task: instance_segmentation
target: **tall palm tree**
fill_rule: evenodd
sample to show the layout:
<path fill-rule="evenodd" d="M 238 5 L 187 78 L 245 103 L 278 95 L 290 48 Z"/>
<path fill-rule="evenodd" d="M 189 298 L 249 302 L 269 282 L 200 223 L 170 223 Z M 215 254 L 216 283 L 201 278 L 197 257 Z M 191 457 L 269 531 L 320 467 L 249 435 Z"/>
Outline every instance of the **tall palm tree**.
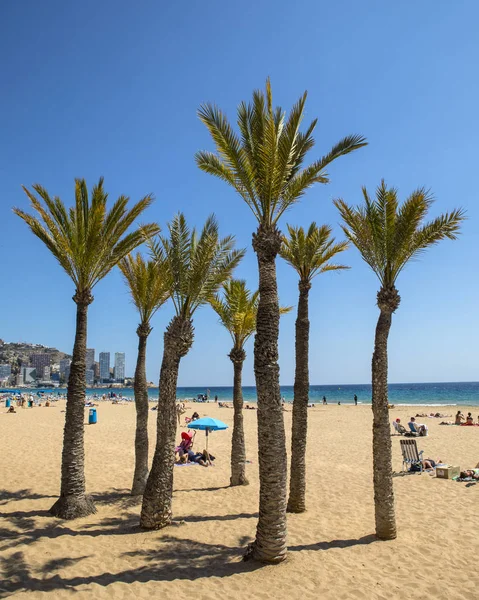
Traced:
<path fill-rule="evenodd" d="M 304 157 L 314 145 L 313 134 L 317 121 L 313 120 L 304 132 L 300 131 L 307 94 L 303 95 L 294 106 L 287 118 L 280 107 L 274 108 L 270 81 L 266 81 L 266 93 L 254 91 L 252 104 L 241 103 L 237 111 L 239 135 L 235 132 L 224 114 L 215 105 L 207 104 L 200 108 L 199 117 L 209 130 L 216 147 L 217 154 L 203 151 L 196 154 L 196 161 L 200 169 L 221 179 L 233 187 L 250 208 L 258 222 L 258 229 L 253 235 L 253 248 L 257 255 L 259 275 L 259 300 L 255 341 L 254 364 L 258 401 L 258 432 L 260 489 L 259 516 L 255 541 L 249 548 L 245 558 L 251 557 L 266 563 L 276 563 L 286 559 L 286 473 L 287 469 L 285 435 L 279 383 L 278 348 L 279 324 L 279 308 L 276 273 L 276 258 L 283 240 L 278 225 L 279 219 L 314 183 L 325 183 L 329 180 L 325 169 L 332 161 L 365 145 L 364 138 L 356 135 L 344 138 L 326 155 L 303 168 Z"/>
<path fill-rule="evenodd" d="M 222 298 L 217 293 L 211 301 L 211 305 L 219 317 L 221 323 L 230 334 L 233 342 L 233 347 L 228 355 L 233 364 L 234 372 L 233 398 L 234 416 L 231 456 L 231 470 L 230 485 L 232 486 L 248 484 L 245 472 L 245 463 L 246 457 L 243 421 L 242 371 L 246 354 L 244 347 L 246 342 L 256 330 L 256 321 L 259 299 L 259 291 L 252 293 L 247 289 L 245 280 L 231 279 L 224 284 Z M 283 314 L 290 311 L 290 307 L 282 307 L 279 311 Z"/>
<path fill-rule="evenodd" d="M 349 267 L 329 262 L 338 254 L 348 248 L 348 242 L 335 243 L 335 239 L 331 237 L 332 229 L 326 225 L 319 227 L 313 222 L 306 233 L 302 227 L 288 226 L 289 238 L 284 236 L 280 256 L 295 269 L 299 276 L 299 297 L 296 322 L 295 347 L 295 372 L 292 426 L 290 489 L 287 507 L 288 512 L 299 513 L 305 511 L 306 471 L 307 407 L 309 400 L 309 294 L 313 278 L 320 273 L 345 269 Z"/>
<path fill-rule="evenodd" d="M 456 239 L 465 213 L 461 210 L 454 210 L 426 223 L 424 221 L 433 202 L 432 196 L 423 188 L 416 190 L 400 206 L 395 188 L 387 188 L 384 179 L 377 189 L 374 201 L 363 187 L 364 204 L 352 208 L 340 199 L 334 201 L 344 222 L 342 227 L 347 238 L 359 251 L 363 259 L 376 274 L 380 282 L 380 288 L 377 294 L 377 303 L 380 311 L 375 334 L 375 342 L 372 363 L 373 455 L 374 490 L 376 534 L 379 539 L 395 539 L 396 529 L 392 475 L 391 446 L 388 418 L 388 367 L 387 344 L 393 313 L 399 308 L 400 298 L 395 285 L 398 276 L 410 260 L 418 258 L 424 250 L 444 239 Z"/>
<path fill-rule="evenodd" d="M 170 287 L 166 267 L 164 263 L 151 260 L 146 261 L 138 252 L 135 256 L 130 254 L 119 263 L 119 267 L 129 288 L 132 300 L 140 315 L 140 322 L 137 328 L 138 342 L 138 351 L 134 383 L 134 387 L 136 414 L 135 455 L 135 466 L 131 494 L 135 496 L 143 494 L 148 476 L 148 390 L 146 374 L 146 355 L 147 339 L 152 330 L 151 320 L 156 311 L 169 299 Z"/>
<path fill-rule="evenodd" d="M 120 260 L 159 230 L 156 224 L 149 224 L 127 233 L 132 224 L 152 202 L 152 196 L 148 195 L 128 209 L 129 198 L 121 195 L 108 212 L 106 206 L 107 198 L 102 179 L 93 187 L 90 201 L 85 179 L 75 179 L 75 205 L 68 211 L 59 197 L 51 198 L 43 187 L 34 184 L 33 189 L 39 197 L 27 189 L 23 188 L 38 216 L 33 216 L 15 207 L 14 212 L 25 221 L 32 231 L 47 247 L 73 281 L 75 288 L 73 299 L 77 306 L 76 331 L 68 384 L 63 445 L 60 496 L 50 510 L 52 515 L 66 519 L 72 519 L 94 513 L 96 509 L 91 498 L 85 494 L 84 455 L 84 417 L 87 326 L 87 310 L 93 300 L 92 291 L 95 285 L 109 273 Z"/>
<path fill-rule="evenodd" d="M 213 215 L 208 218 L 200 234 L 188 227 L 184 215 L 179 213 L 169 225 L 169 237 L 160 236 L 157 242 L 150 244 L 153 259 L 165 264 L 170 282 L 170 294 L 176 311 L 164 334 L 164 346 L 159 385 L 159 400 L 157 420 L 157 441 L 151 469 L 144 492 L 140 523 L 143 528 L 158 529 L 168 525 L 172 519 L 172 502 L 174 455 L 177 417 L 175 408 L 176 390 L 180 361 L 189 351 L 193 343 L 193 316 L 198 308 L 210 302 L 214 295 L 231 274 L 244 255 L 244 250 L 234 250 L 234 237 L 230 235 L 220 240 L 217 222 Z"/>

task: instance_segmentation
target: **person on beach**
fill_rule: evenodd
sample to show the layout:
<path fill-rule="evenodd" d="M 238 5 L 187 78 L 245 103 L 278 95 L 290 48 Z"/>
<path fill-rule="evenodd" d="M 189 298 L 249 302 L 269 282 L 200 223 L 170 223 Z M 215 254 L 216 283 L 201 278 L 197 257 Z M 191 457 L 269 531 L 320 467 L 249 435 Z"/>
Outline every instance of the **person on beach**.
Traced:
<path fill-rule="evenodd" d="M 180 443 L 175 449 L 175 453 L 177 453 L 181 462 L 182 457 L 190 451 L 193 445 L 194 433 L 186 432 L 183 431 L 181 434 L 182 441 Z"/>
<path fill-rule="evenodd" d="M 11 405 L 7 411 L 7 413 L 16 413 L 15 409 L 13 405 Z"/>
<path fill-rule="evenodd" d="M 427 434 L 427 426 L 423 424 L 419 424 L 415 422 L 415 417 L 411 417 L 409 422 L 408 425 L 410 429 L 413 433 L 416 433 L 421 436 L 426 436 Z"/>
<path fill-rule="evenodd" d="M 357 407 L 358 401 L 358 399 L 356 393 L 354 396 L 354 403 Z"/>
<path fill-rule="evenodd" d="M 323 401 L 323 405 L 327 405 L 327 401 L 326 396 L 323 396 L 322 401 Z"/>
<path fill-rule="evenodd" d="M 469 412 L 466 419 L 466 424 L 469 425 L 473 425 L 474 423 L 473 417 L 471 412 Z"/>
<path fill-rule="evenodd" d="M 176 404 L 176 409 L 177 416 L 178 422 L 179 427 L 181 423 L 181 417 L 184 413 L 186 410 L 184 403 L 181 402 Z"/>
<path fill-rule="evenodd" d="M 461 425 L 462 421 L 466 420 L 465 419 L 464 415 L 462 414 L 460 410 L 459 409 L 455 416 L 455 424 L 457 425 Z"/>

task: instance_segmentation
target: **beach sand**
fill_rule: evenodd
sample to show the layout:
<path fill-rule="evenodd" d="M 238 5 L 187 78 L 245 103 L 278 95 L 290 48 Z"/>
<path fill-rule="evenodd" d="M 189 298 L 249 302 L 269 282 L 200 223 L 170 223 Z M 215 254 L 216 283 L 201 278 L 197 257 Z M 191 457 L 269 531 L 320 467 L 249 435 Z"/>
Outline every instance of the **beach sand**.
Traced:
<path fill-rule="evenodd" d="M 186 524 L 148 533 L 138 528 L 140 505 L 128 495 L 133 467 L 134 406 L 103 403 L 98 408 L 98 423 L 85 428 L 87 490 L 95 497 L 98 513 L 72 522 L 58 520 L 47 514 L 59 489 L 64 403 L 60 402 L 52 408 L 17 409 L 15 416 L 0 408 L 0 597 L 57 598 L 127 599 L 132 598 L 257 599 L 388 599 L 392 598 L 477 599 L 479 595 L 479 485 L 438 479 L 426 473 L 394 478 L 398 538 L 390 542 L 375 541 L 371 463 L 371 410 L 369 406 L 317 406 L 309 411 L 307 513 L 288 516 L 289 556 L 282 565 L 265 567 L 241 560 L 245 546 L 254 538 L 258 506 L 256 411 L 245 411 L 249 487 L 228 488 L 231 429 L 210 435 L 210 450 L 217 458 L 214 468 L 175 467 L 174 515 Z M 440 419 L 417 419 L 428 423 L 430 436 L 416 440 L 425 457 L 440 458 L 462 468 L 474 467 L 479 460 L 479 427 L 440 427 Z M 212 405 L 190 404 L 189 416 L 194 410 L 232 424 L 233 411 Z M 407 423 L 410 414 L 430 412 L 431 408 L 399 407 L 389 413 Z M 394 471 L 401 471 L 399 436 L 392 436 Z M 156 414 L 150 411 L 150 445 L 153 452 Z M 284 415 L 290 446 L 291 411 Z M 204 432 L 198 432 L 195 447 L 203 449 Z M 452 414 L 460 407 L 433 409 Z"/>

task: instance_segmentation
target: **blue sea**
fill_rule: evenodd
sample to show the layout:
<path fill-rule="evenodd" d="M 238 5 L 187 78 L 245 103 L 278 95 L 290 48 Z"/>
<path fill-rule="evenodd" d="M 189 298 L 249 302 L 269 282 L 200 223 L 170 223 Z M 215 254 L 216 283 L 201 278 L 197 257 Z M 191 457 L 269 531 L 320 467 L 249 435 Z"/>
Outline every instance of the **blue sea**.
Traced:
<path fill-rule="evenodd" d="M 452 383 L 405 383 L 389 385 L 389 402 L 398 405 L 450 406 L 459 405 L 479 406 L 479 382 L 456 382 Z M 371 385 L 363 384 L 349 385 L 310 385 L 310 402 L 321 402 L 324 395 L 329 403 L 352 404 L 355 393 L 358 397 L 358 403 L 365 404 L 371 403 Z M 218 387 L 212 386 L 208 388 L 200 387 L 177 387 L 177 399 L 194 399 L 200 394 L 208 394 L 210 400 L 214 400 L 216 395 L 220 401 L 232 401 L 233 387 Z M 91 388 L 86 390 L 88 396 L 107 394 L 111 391 L 127 399 L 133 399 L 133 390 L 129 388 L 115 389 L 111 390 L 103 388 L 95 389 Z M 252 386 L 243 386 L 244 402 L 256 403 L 256 388 Z M 281 386 L 281 393 L 287 403 L 293 401 L 293 386 Z M 158 388 L 149 388 L 150 401 L 158 399 Z M 66 393 L 66 390 L 56 389 L 52 393 Z M 36 394 L 39 390 L 33 388 L 32 393 Z"/>

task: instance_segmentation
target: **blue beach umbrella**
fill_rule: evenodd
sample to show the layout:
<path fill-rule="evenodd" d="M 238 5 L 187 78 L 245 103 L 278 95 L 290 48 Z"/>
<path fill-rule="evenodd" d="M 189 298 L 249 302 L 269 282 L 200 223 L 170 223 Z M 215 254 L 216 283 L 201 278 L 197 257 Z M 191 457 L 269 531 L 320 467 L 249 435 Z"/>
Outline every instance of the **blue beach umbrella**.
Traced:
<path fill-rule="evenodd" d="M 204 430 L 206 434 L 206 451 L 208 454 L 208 435 L 210 431 L 226 430 L 229 426 L 217 419 L 209 417 L 203 417 L 192 422 L 187 426 L 192 429 Z"/>

